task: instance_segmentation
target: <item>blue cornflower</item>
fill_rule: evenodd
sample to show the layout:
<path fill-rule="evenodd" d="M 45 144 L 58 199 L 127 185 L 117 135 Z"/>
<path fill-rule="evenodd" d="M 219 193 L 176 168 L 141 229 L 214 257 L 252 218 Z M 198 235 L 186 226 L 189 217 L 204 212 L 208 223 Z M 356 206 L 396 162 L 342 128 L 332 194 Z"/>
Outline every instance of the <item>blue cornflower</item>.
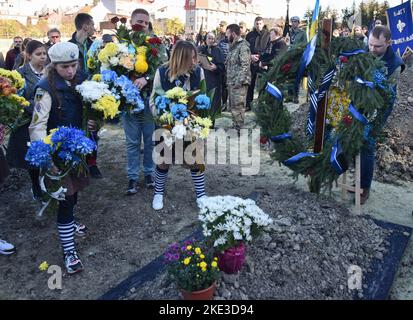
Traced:
<path fill-rule="evenodd" d="M 206 110 L 210 108 L 211 104 L 210 98 L 207 96 L 203 94 L 202 95 L 198 95 L 195 99 L 196 107 L 198 110 L 202 110 L 202 109 Z"/>
<path fill-rule="evenodd" d="M 175 120 L 182 121 L 187 117 L 188 117 L 188 114 L 186 105 L 182 104 L 173 104 L 171 108 L 172 115 Z"/>
<path fill-rule="evenodd" d="M 30 144 L 30 146 L 25 156 L 25 160 L 28 161 L 30 165 L 35 167 L 45 169 L 49 169 L 51 166 L 52 162 L 51 151 L 52 153 L 51 146 L 47 144 L 42 141 L 35 141 Z"/>

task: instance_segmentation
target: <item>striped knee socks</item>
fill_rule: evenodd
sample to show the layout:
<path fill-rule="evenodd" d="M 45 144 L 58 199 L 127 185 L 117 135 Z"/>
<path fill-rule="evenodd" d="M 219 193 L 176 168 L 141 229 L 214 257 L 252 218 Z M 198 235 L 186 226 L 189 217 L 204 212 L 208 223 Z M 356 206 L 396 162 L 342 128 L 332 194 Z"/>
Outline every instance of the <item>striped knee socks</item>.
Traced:
<path fill-rule="evenodd" d="M 63 249 L 64 253 L 75 249 L 74 236 L 75 227 L 74 226 L 74 221 L 69 222 L 71 223 L 63 224 L 57 223 L 59 235 Z"/>
<path fill-rule="evenodd" d="M 163 170 L 157 167 L 156 166 L 155 173 L 155 195 L 158 194 L 163 195 L 165 190 L 168 174 L 168 170 Z"/>
<path fill-rule="evenodd" d="M 191 169 L 191 174 L 194 184 L 197 197 L 198 198 L 200 198 L 206 195 L 205 190 L 205 176 L 203 172 L 202 173 L 198 170 L 196 171 L 192 171 Z"/>

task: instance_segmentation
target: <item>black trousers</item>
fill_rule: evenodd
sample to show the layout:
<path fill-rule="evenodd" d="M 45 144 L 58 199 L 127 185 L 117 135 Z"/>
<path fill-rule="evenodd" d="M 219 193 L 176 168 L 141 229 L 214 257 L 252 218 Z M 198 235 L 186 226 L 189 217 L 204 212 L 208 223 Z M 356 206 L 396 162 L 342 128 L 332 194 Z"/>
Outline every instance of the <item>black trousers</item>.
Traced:
<path fill-rule="evenodd" d="M 66 200 L 62 201 L 59 201 L 59 204 L 57 218 L 57 223 L 62 224 L 67 224 L 73 221 L 74 219 L 74 207 L 77 203 L 77 192 L 70 196 L 66 196 Z"/>

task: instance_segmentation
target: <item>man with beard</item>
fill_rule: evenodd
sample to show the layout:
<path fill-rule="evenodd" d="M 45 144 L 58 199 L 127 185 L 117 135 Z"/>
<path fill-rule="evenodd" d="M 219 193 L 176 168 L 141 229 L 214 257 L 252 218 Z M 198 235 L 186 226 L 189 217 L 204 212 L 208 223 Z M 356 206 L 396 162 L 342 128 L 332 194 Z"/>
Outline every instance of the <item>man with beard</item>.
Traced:
<path fill-rule="evenodd" d="M 23 38 L 19 36 L 13 38 L 13 44 L 11 49 L 7 52 L 5 61 L 5 65 L 6 69 L 11 70 L 13 70 L 13 67 L 15 63 L 15 61 L 18 55 L 20 54 L 23 42 Z"/>

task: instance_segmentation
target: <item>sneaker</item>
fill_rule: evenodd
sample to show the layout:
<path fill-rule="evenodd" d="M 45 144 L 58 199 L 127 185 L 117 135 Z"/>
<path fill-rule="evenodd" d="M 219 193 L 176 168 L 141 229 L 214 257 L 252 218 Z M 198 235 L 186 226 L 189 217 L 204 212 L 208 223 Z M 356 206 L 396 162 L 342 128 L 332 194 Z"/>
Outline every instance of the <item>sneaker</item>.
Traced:
<path fill-rule="evenodd" d="M 154 210 L 159 210 L 163 209 L 163 195 L 157 194 L 155 194 L 153 199 L 153 203 L 152 205 Z"/>
<path fill-rule="evenodd" d="M 74 222 L 75 231 L 75 235 L 79 236 L 80 237 L 85 237 L 87 234 L 88 228 L 83 224 L 76 222 Z"/>
<path fill-rule="evenodd" d="M 129 180 L 128 185 L 128 187 L 126 193 L 128 195 L 132 195 L 137 193 L 138 192 L 137 187 L 137 181 L 135 180 Z"/>
<path fill-rule="evenodd" d="M 152 175 L 149 175 L 145 176 L 145 183 L 147 188 L 149 189 L 153 189 L 155 187 L 155 183 L 153 179 Z"/>
<path fill-rule="evenodd" d="M 81 261 L 78 256 L 76 251 L 69 251 L 65 253 L 64 258 L 66 268 L 68 273 L 71 274 L 77 273 L 82 271 L 83 269 L 83 265 Z"/>
<path fill-rule="evenodd" d="M 5 241 L 0 239 L 0 254 L 6 255 L 10 255 L 14 253 L 15 253 L 16 250 L 14 246 L 11 244 Z"/>
<path fill-rule="evenodd" d="M 99 169 L 96 165 L 94 165 L 89 167 L 89 171 L 92 178 L 97 179 L 102 179 L 103 177 Z"/>

